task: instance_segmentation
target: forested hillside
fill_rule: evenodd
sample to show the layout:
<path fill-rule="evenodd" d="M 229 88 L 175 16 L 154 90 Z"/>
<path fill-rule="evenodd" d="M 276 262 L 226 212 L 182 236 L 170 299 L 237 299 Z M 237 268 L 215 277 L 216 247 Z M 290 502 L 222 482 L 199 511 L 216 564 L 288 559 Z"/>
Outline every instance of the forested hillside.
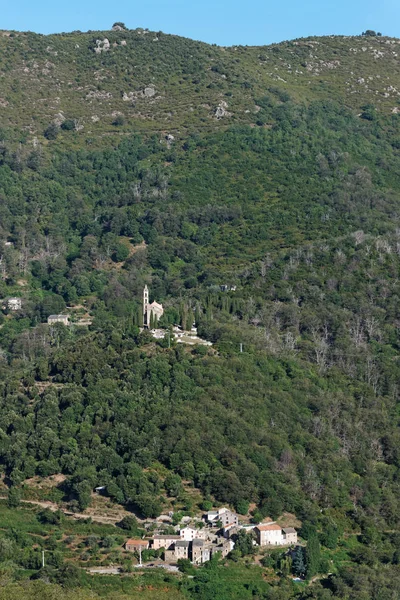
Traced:
<path fill-rule="evenodd" d="M 210 503 L 227 503 L 254 522 L 291 513 L 301 524 L 301 540 L 317 539 L 323 550 L 314 573 L 320 579 L 309 586 L 289 582 L 283 556 L 271 556 L 255 568 L 238 555 L 228 566 L 213 563 L 197 571 L 194 580 L 169 576 L 110 585 L 112 598 L 157 597 L 198 599 L 392 599 L 400 595 L 400 436 L 399 427 L 400 337 L 400 93 L 399 40 L 378 36 L 310 38 L 266 47 L 220 48 L 147 30 L 42 35 L 3 31 L 0 40 L 0 295 L 3 307 L 0 317 L 0 460 L 9 506 L 18 513 L 20 499 L 38 499 L 31 482 L 60 475 L 60 485 L 39 498 L 61 502 L 74 512 L 87 510 L 97 486 L 104 486 L 107 499 L 145 519 L 173 510 L 193 516 Z M 74 586 L 77 599 L 104 593 L 84 575 L 39 570 L 36 526 L 22 533 L 4 517 L 0 542 L 0 579 L 10 583 L 8 599 L 70 593 L 25 580 L 31 575 L 64 587 Z M 197 325 L 199 334 L 213 346 L 187 346 L 167 339 L 155 341 L 141 326 L 143 285 L 165 309 L 160 327 Z M 59 556 L 66 526 L 60 521 L 40 545 Z M 71 326 L 47 325 L 47 318 L 56 312 L 70 315 Z M 11 297 L 21 298 L 23 308 L 13 312 L 6 302 Z M 60 556 L 52 565 L 60 569 Z"/>

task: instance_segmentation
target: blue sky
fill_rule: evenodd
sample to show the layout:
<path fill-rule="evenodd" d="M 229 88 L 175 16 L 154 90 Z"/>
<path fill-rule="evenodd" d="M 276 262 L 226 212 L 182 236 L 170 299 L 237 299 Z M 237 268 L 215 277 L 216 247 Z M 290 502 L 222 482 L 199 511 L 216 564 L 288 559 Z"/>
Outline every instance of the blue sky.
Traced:
<path fill-rule="evenodd" d="M 69 0 L 65 3 L 54 0 L 2 0 L 0 29 L 28 30 L 44 33 L 90 29 L 97 30 L 109 29 L 114 21 L 124 21 L 129 28 L 143 27 L 177 34 L 212 43 L 227 45 L 239 44 L 248 45 L 258 45 L 311 35 L 340 34 L 350 35 L 357 34 L 366 29 L 373 29 L 387 35 L 400 37 L 400 0 L 204 0 L 120 0 L 116 2 L 109 0 Z"/>

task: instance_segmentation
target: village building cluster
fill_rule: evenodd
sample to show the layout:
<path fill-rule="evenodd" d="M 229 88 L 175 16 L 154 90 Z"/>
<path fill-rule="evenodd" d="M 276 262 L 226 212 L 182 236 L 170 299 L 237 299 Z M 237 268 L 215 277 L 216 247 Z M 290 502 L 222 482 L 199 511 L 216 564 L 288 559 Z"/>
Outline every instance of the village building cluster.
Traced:
<path fill-rule="evenodd" d="M 157 550 L 163 550 L 164 562 L 175 563 L 180 559 L 190 560 L 195 565 L 200 565 L 210 560 L 217 552 L 224 558 L 234 549 L 237 536 L 240 530 L 248 532 L 254 531 L 255 535 L 254 544 L 261 546 L 289 546 L 297 544 L 297 532 L 293 527 L 283 528 L 275 522 L 270 522 L 257 525 L 242 525 L 239 521 L 239 516 L 228 508 L 225 507 L 210 511 L 203 517 L 205 525 L 201 530 L 188 525 L 180 529 L 174 534 L 156 534 L 150 539 L 129 539 L 124 546 L 127 551 L 136 552 L 141 556 L 141 552 L 148 549 Z"/>

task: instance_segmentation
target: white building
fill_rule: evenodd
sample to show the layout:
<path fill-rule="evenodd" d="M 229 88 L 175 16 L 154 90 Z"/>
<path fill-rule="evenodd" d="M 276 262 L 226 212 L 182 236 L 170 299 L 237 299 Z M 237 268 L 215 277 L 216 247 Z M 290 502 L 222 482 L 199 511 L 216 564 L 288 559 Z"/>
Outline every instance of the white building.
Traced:
<path fill-rule="evenodd" d="M 254 529 L 257 537 L 257 541 L 260 546 L 274 546 L 291 545 L 297 543 L 297 531 L 293 528 L 288 528 L 284 529 L 273 521 L 269 523 L 257 525 Z"/>
<path fill-rule="evenodd" d="M 48 324 L 62 323 L 66 326 L 70 325 L 69 324 L 69 316 L 67 315 L 57 314 L 59 315 L 50 315 L 48 318 Z"/>
<path fill-rule="evenodd" d="M 204 539 L 205 537 L 205 532 L 201 530 L 199 530 L 188 526 L 186 527 L 181 529 L 180 531 L 180 535 L 181 539 L 187 541 L 191 541 L 194 539 Z"/>
<path fill-rule="evenodd" d="M 207 511 L 207 521 L 213 525 L 220 521 L 221 521 L 223 527 L 231 524 L 234 525 L 238 525 L 238 515 L 227 508 L 224 507 L 213 511 Z"/>
<path fill-rule="evenodd" d="M 298 544 L 297 543 L 297 534 L 296 530 L 292 527 L 288 527 L 290 528 L 283 528 L 283 537 L 286 545 Z"/>

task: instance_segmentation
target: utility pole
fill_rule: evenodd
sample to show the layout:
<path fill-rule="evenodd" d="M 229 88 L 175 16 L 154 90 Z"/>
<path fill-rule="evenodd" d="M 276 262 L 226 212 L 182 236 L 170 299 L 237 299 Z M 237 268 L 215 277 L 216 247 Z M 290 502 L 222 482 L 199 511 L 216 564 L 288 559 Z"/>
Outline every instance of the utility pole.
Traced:
<path fill-rule="evenodd" d="M 243 351 L 243 343 L 240 343 L 240 353 L 244 352 Z"/>
<path fill-rule="evenodd" d="M 45 552 L 46 551 L 42 550 L 42 568 L 46 567 L 45 566 Z"/>
<path fill-rule="evenodd" d="M 139 549 L 139 566 L 142 566 L 142 548 L 140 544 Z"/>

